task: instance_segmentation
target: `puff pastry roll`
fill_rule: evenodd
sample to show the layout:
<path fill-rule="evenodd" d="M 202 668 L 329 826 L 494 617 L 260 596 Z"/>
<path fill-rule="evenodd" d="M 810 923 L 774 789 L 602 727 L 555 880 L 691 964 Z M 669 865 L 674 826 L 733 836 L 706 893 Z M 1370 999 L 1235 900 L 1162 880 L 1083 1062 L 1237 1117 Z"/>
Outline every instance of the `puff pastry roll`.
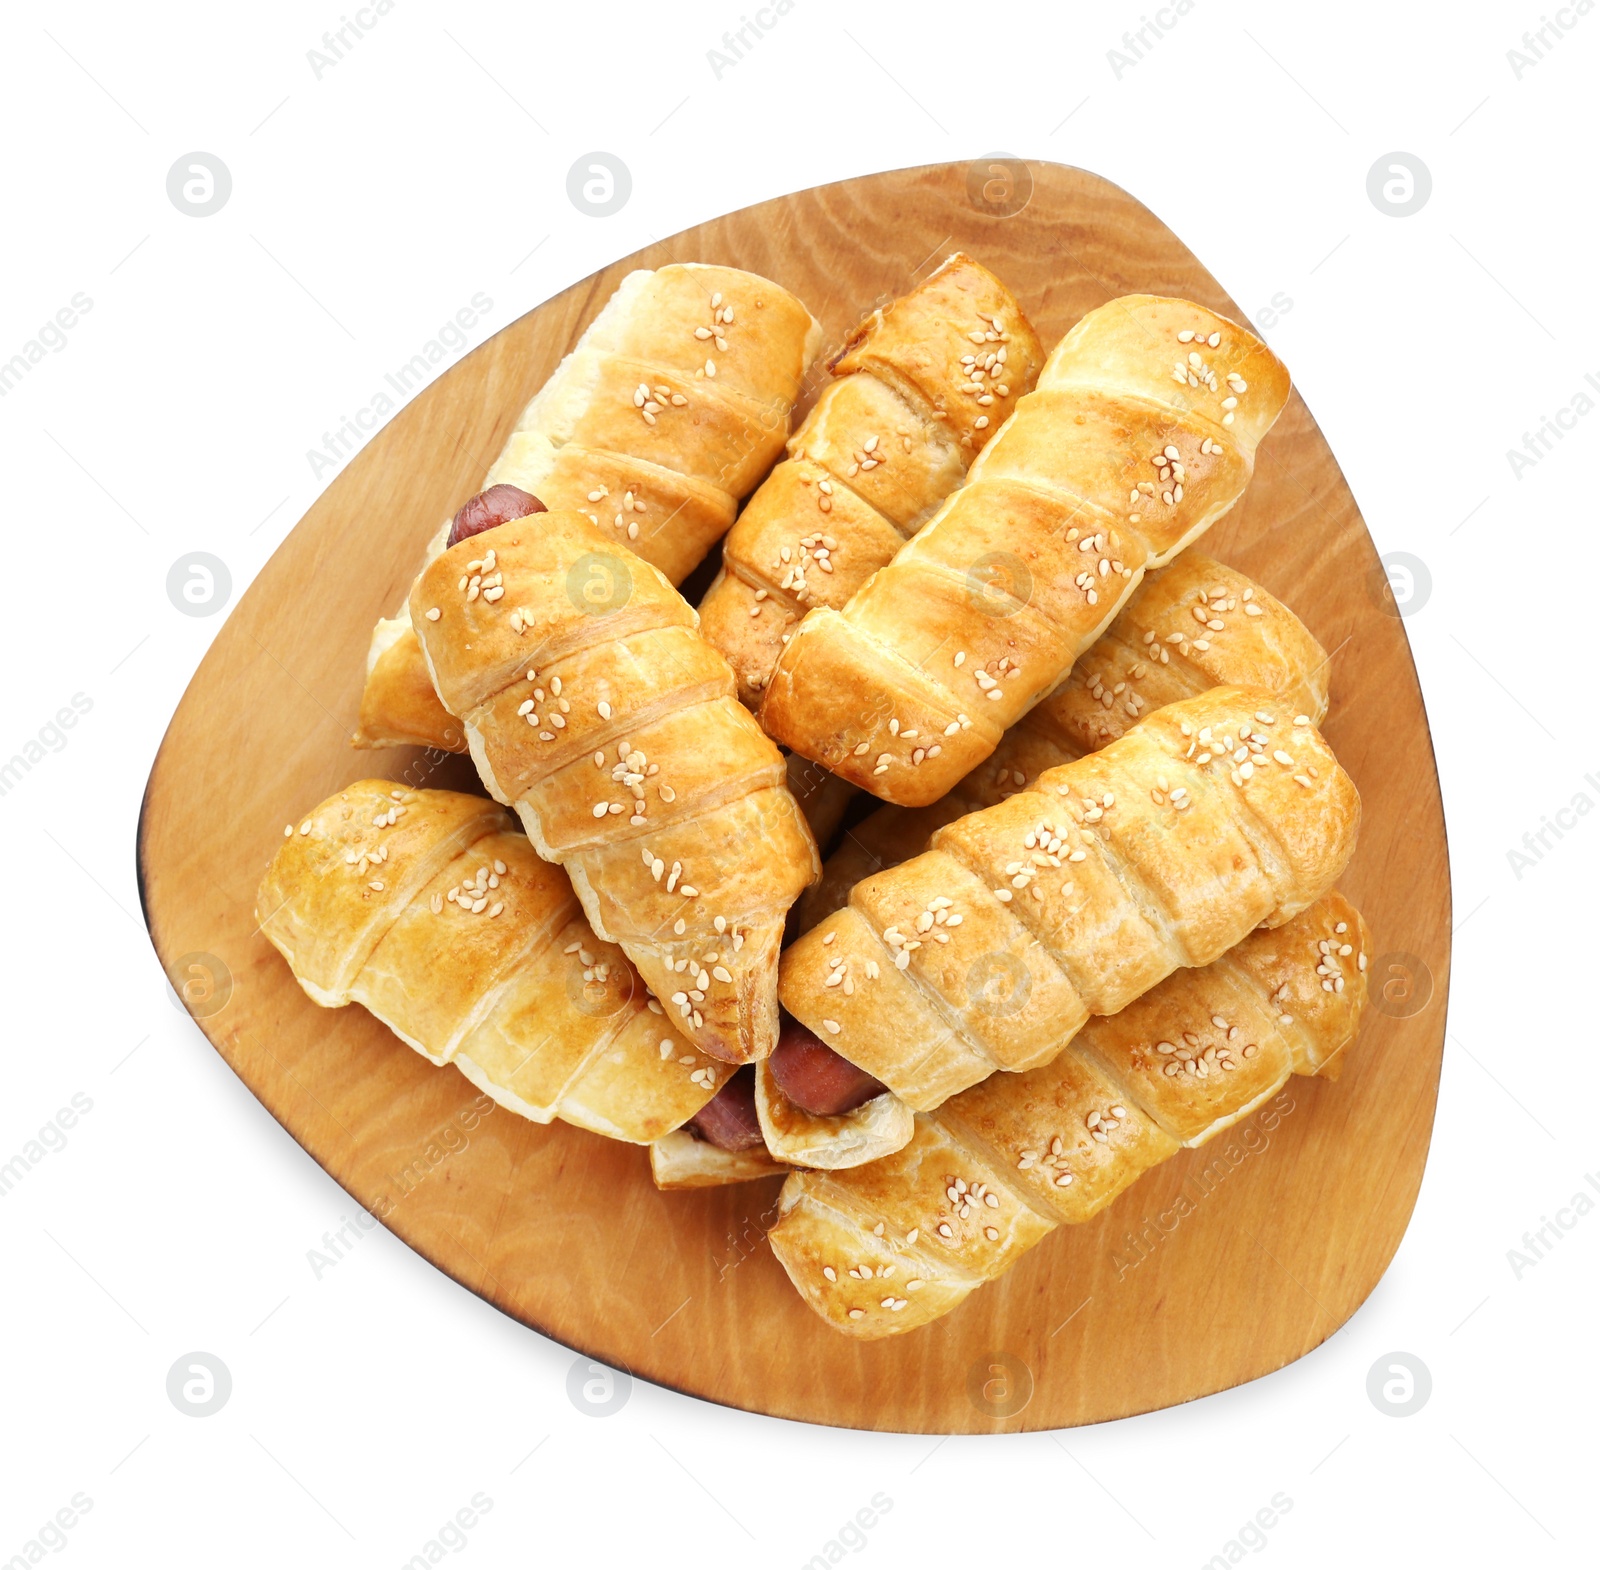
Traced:
<path fill-rule="evenodd" d="M 483 485 L 510 484 L 537 496 L 551 509 L 577 508 L 625 547 L 658 567 L 676 585 L 732 525 L 738 500 L 756 486 L 782 450 L 807 366 L 820 348 L 821 327 L 798 298 L 770 280 L 738 269 L 696 263 L 631 272 L 526 409 Z M 374 629 L 356 744 L 375 747 L 413 742 L 451 751 L 465 750 L 460 728 L 440 705 L 427 679 L 407 608 Z M 427 559 L 442 551 L 448 530 L 440 530 Z"/>
<path fill-rule="evenodd" d="M 1030 784 L 1040 772 L 1110 744 L 1152 708 L 1222 685 L 1252 686 L 1269 692 L 1292 713 L 1320 726 L 1328 707 L 1329 657 L 1295 614 L 1242 572 L 1190 551 L 1146 577 L 1108 630 L 1079 661 L 1063 685 L 1006 732 L 995 752 L 937 802 L 922 808 L 881 807 L 856 825 L 825 863 L 822 879 L 801 898 L 798 914 L 802 932 L 845 903 L 855 882 L 922 851 L 936 829 L 965 813 L 994 805 Z"/>
<path fill-rule="evenodd" d="M 314 1002 L 328 1008 L 359 1002 L 432 1063 L 453 1065 L 502 1106 L 542 1124 L 555 1117 L 619 1140 L 650 1144 L 678 1128 L 710 1102 L 732 1071 L 679 1035 L 622 952 L 593 934 L 562 871 L 540 859 L 504 809 L 477 796 L 434 790 L 414 791 L 371 778 L 351 785 L 296 821 L 267 869 L 257 895 L 257 921 Z"/>
<path fill-rule="evenodd" d="M 763 726 L 779 741 L 888 801 L 913 807 L 933 803 L 994 750 L 1005 730 L 1052 690 L 1113 619 L 1148 569 L 1168 561 L 1234 505 L 1251 476 L 1256 446 L 1275 421 L 1290 391 L 1287 372 L 1266 346 L 1238 325 L 1194 303 L 1142 294 L 1114 300 L 1085 316 L 1050 354 L 1037 382 L 930 523 L 840 609 L 811 609 L 781 653 L 759 709 Z"/>
<path fill-rule="evenodd" d="M 912 291 L 866 317 L 828 366 L 834 376 L 788 444 L 788 456 L 759 487 L 724 542 L 723 567 L 700 605 L 702 634 L 723 652 L 736 672 L 741 700 L 754 708 L 782 648 L 809 607 L 841 607 L 933 514 L 1036 379 L 1043 359 L 1041 344 L 1015 298 L 1001 281 L 964 253 L 956 252 Z"/>
<path fill-rule="evenodd" d="M 1026 790 L 939 828 L 925 853 L 855 885 L 847 904 L 799 938 L 783 956 L 780 1001 L 818 1040 L 919 1110 L 930 1109 L 997 1070 L 1021 1071 L 1049 1062 L 1092 1015 L 1113 1015 L 1176 970 L 1209 964 L 1258 926 L 1282 924 L 1329 890 L 1353 853 L 1359 821 L 1358 793 L 1314 726 L 1262 691 L 1225 686 L 1155 710 L 1105 749 L 1043 772 Z"/>
<path fill-rule="evenodd" d="M 1058 1226 L 1088 1221 L 1151 1167 L 1222 1132 L 1278 1093 L 1292 1074 L 1335 1077 L 1341 1054 L 1356 1035 L 1366 996 L 1364 971 L 1371 938 L 1359 914 L 1340 895 L 1327 895 L 1280 927 L 1255 932 L 1209 967 L 1177 973 L 1117 1015 L 1090 1021 L 1053 1063 L 1022 1075 L 1000 1075 L 915 1118 L 915 1133 L 906 1147 L 878 1162 L 838 1172 L 796 1171 L 783 1184 L 778 1220 L 768 1235 L 774 1252 L 805 1301 L 835 1329 L 864 1340 L 910 1331 L 947 1313 Z"/>
<path fill-rule="evenodd" d="M 878 1159 L 904 1146 L 913 1134 L 913 1114 L 893 1093 L 883 1092 L 848 1110 L 831 1114 L 811 1113 L 792 1102 L 779 1084 L 770 1059 L 756 1066 L 756 1109 L 765 1147 L 771 1155 L 791 1165 L 824 1168 L 855 1166 Z"/>
<path fill-rule="evenodd" d="M 650 1146 L 649 1156 L 652 1182 L 663 1191 L 732 1185 L 785 1174 L 791 1169 L 785 1164 L 775 1160 L 764 1150 L 730 1152 L 696 1136 L 688 1129 L 679 1129 L 665 1135 Z"/>
<path fill-rule="evenodd" d="M 460 719 L 481 778 L 494 798 L 514 807 L 539 854 L 565 867 L 597 935 L 622 947 L 685 1034 L 718 1059 L 742 1063 L 769 1054 L 777 1034 L 776 971 L 786 912 L 819 870 L 815 843 L 787 788 L 784 758 L 735 699 L 728 664 L 697 634 L 695 613 L 657 568 L 615 546 L 609 533 L 579 511 L 549 511 L 515 519 L 450 547 L 425 570 L 413 590 L 410 607 L 433 684 L 447 710 Z"/>

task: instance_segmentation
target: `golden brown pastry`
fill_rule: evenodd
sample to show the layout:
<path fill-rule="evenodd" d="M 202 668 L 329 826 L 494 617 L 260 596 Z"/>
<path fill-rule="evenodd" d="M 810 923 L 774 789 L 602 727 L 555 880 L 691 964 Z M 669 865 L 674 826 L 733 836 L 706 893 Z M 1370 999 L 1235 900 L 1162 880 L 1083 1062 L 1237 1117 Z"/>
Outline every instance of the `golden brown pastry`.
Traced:
<path fill-rule="evenodd" d="M 551 511 L 517 519 L 454 545 L 427 567 L 412 591 L 411 609 L 433 684 L 447 710 L 461 720 L 481 778 L 493 797 L 514 807 L 539 854 L 564 865 L 597 935 L 620 944 L 687 1037 L 724 1061 L 745 1062 L 770 1053 L 777 1032 L 776 971 L 786 912 L 819 869 L 814 841 L 788 790 L 783 757 L 733 696 L 731 670 L 695 630 L 696 614 L 656 568 L 622 548 L 581 512 Z"/>
<path fill-rule="evenodd" d="M 1342 1052 L 1356 1034 L 1366 995 L 1364 970 L 1371 937 L 1356 910 L 1333 893 L 1277 928 L 1256 931 L 1207 968 L 1179 972 L 1113 1017 L 1092 1019 L 1053 1063 L 1021 1075 L 999 1075 L 916 1117 L 914 1138 L 886 1159 L 840 1172 L 797 1171 L 785 1181 L 770 1245 L 803 1298 L 834 1328 L 864 1340 L 904 1333 L 948 1312 L 1056 1227 L 1089 1220 L 1147 1170 L 1182 1149 L 1201 1145 L 1275 1096 L 1291 1074 L 1335 1076 Z"/>
<path fill-rule="evenodd" d="M 997 1070 L 1021 1071 L 1050 1061 L 1091 1015 L 1114 1014 L 1177 969 L 1207 965 L 1259 925 L 1280 925 L 1329 890 L 1354 851 L 1360 798 L 1315 727 L 1262 691 L 1222 686 L 1154 711 L 1106 748 L 1040 774 L 1032 785 L 993 807 L 958 818 L 934 833 L 929 851 L 855 885 L 847 904 L 796 941 L 784 955 L 779 989 L 783 1006 L 821 1041 L 919 1110 L 928 1110 Z"/>
<path fill-rule="evenodd" d="M 756 1065 L 756 1106 L 765 1148 L 773 1157 L 795 1166 L 830 1168 L 853 1166 L 880 1159 L 907 1144 L 913 1133 L 913 1113 L 896 1096 L 886 1091 L 850 1109 L 829 1114 L 810 1113 L 792 1103 L 776 1080 L 770 1059 Z"/>
<path fill-rule="evenodd" d="M 913 807 L 933 803 L 994 751 L 1004 731 L 1054 688 L 1127 601 L 1145 570 L 1169 560 L 1234 505 L 1250 478 L 1256 448 L 1289 395 L 1288 375 L 1269 349 L 1237 324 L 1186 300 L 1128 295 L 1087 314 L 1051 353 L 1037 382 L 929 524 L 840 609 L 813 608 L 782 651 L 760 706 L 761 723 L 777 740 L 886 800 Z"/>
<path fill-rule="evenodd" d="M 651 1179 L 658 1189 L 673 1190 L 730 1185 L 787 1173 L 791 1168 L 773 1159 L 765 1150 L 726 1151 L 683 1128 L 664 1135 L 650 1146 Z"/>
<path fill-rule="evenodd" d="M 1241 572 L 1189 551 L 1170 565 L 1149 574 L 1105 634 L 1081 658 L 1065 682 L 1006 733 L 995 752 L 937 802 L 922 808 L 881 807 L 855 826 L 825 863 L 822 879 L 803 896 L 798 911 L 801 932 L 844 904 L 854 883 L 922 851 L 935 830 L 967 812 L 995 805 L 1029 784 L 1041 772 L 1115 741 L 1148 710 L 1221 684 L 1257 687 L 1319 726 L 1327 711 L 1328 656 L 1292 611 Z"/>
<path fill-rule="evenodd" d="M 724 543 L 723 567 L 700 605 L 702 633 L 726 655 L 738 679 L 740 700 L 754 707 L 784 644 L 809 607 L 839 607 L 931 517 L 1036 378 L 1044 355 L 1037 336 L 1007 286 L 968 256 L 958 251 L 911 291 L 862 321 L 829 366 L 834 377 L 788 445 L 788 454 L 754 494 Z"/>
<path fill-rule="evenodd" d="M 504 809 L 477 796 L 406 788 L 371 778 L 351 785 L 293 824 L 262 879 L 256 918 L 310 997 L 325 1008 L 360 1003 L 433 1064 L 452 1064 L 498 1103 L 539 1123 L 556 1117 L 620 1140 L 649 1144 L 686 1122 L 714 1097 L 732 1069 L 700 1052 L 677 1032 L 619 948 L 595 938 L 562 871 L 540 859 Z"/>
<path fill-rule="evenodd" d="M 738 499 L 755 487 L 782 449 L 806 368 L 820 347 L 821 327 L 797 298 L 770 280 L 739 269 L 698 264 L 674 264 L 630 273 L 525 411 L 483 486 L 510 484 L 539 497 L 549 509 L 579 509 L 614 540 L 661 569 L 674 584 L 682 580 L 732 524 Z M 433 695 L 406 608 L 374 629 L 356 745 L 377 746 L 413 743 L 463 751 L 460 729 Z M 430 561 L 445 547 L 443 529 L 428 551 Z"/>

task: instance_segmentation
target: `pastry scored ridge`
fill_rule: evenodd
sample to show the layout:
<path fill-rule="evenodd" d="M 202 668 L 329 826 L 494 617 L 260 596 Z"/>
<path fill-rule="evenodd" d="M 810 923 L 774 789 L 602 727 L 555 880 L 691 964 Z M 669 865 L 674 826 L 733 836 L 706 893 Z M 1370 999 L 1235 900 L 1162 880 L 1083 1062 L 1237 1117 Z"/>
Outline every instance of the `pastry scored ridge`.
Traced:
<path fill-rule="evenodd" d="M 1328 655 L 1295 614 L 1243 573 L 1191 551 L 1146 576 L 1110 628 L 1083 656 L 1060 687 L 1008 730 L 994 753 L 938 801 L 922 809 L 884 805 L 855 825 L 825 863 L 822 879 L 802 897 L 798 914 L 802 932 L 845 904 L 854 883 L 922 851 L 935 830 L 965 813 L 995 805 L 1029 784 L 1039 773 L 1109 744 L 1152 709 L 1222 684 L 1267 690 L 1292 713 L 1320 725 L 1328 709 Z"/>
<path fill-rule="evenodd" d="M 657 569 L 613 544 L 607 533 L 578 511 L 553 511 L 522 517 L 460 542 L 427 566 L 412 591 L 411 610 L 434 686 L 447 710 L 461 720 L 474 761 L 490 794 L 515 809 L 539 854 L 564 866 L 598 936 L 619 943 L 690 1039 L 724 1061 L 745 1062 L 768 1054 L 777 1037 L 776 969 L 786 912 L 819 870 L 815 844 L 785 785 L 786 764 L 736 698 L 727 662 L 697 634 L 695 613 Z"/>
<path fill-rule="evenodd" d="M 575 508 L 679 583 L 733 523 L 738 499 L 755 486 L 781 451 L 806 368 L 820 347 L 821 328 L 800 300 L 772 281 L 736 268 L 676 263 L 629 274 L 524 411 L 482 488 L 508 483 L 537 496 L 551 509 Z M 371 644 L 356 745 L 426 744 L 448 752 L 465 750 L 460 728 L 440 705 L 427 678 L 407 607 L 377 624 Z M 428 547 L 429 560 L 444 548 L 446 529 Z"/>
<path fill-rule="evenodd" d="M 856 881 L 923 851 L 933 831 L 963 814 L 1003 801 L 1044 770 L 1099 748 L 1121 735 L 1149 708 L 1221 684 L 1253 685 L 1270 691 L 1294 712 L 1319 724 L 1327 708 L 1328 659 L 1318 642 L 1291 611 L 1244 574 L 1191 552 L 1147 575 L 1113 625 L 1080 662 L 1065 684 L 1009 731 L 995 754 L 937 803 L 920 810 L 884 805 L 855 827 L 825 864 L 823 879 L 803 896 L 797 912 L 802 933 L 845 903 Z M 889 1093 L 846 1114 L 811 1113 L 787 1100 L 771 1072 L 775 1059 L 757 1065 L 756 1104 L 769 1154 L 801 1167 L 843 1168 L 880 1158 L 907 1144 L 915 1128 L 910 1110 Z M 770 1162 L 755 1166 L 701 1161 L 693 1170 L 697 1183 L 746 1181 L 774 1170 Z M 905 1120 L 903 1130 L 885 1115 L 885 1104 Z"/>
<path fill-rule="evenodd" d="M 1088 1221 L 1152 1166 L 1223 1131 L 1277 1094 L 1292 1074 L 1337 1077 L 1341 1053 L 1356 1034 L 1366 997 L 1365 966 L 1371 937 L 1359 914 L 1339 895 L 1330 893 L 1280 927 L 1256 931 L 1211 966 L 1174 975 L 1115 1016 L 1091 1020 L 1053 1063 L 1022 1075 L 1000 1075 L 917 1117 L 912 1141 L 883 1160 L 839 1172 L 797 1171 L 786 1178 L 769 1242 L 802 1298 L 831 1326 L 859 1339 L 874 1339 L 905 1332 L 942 1316 L 1058 1226 Z"/>
<path fill-rule="evenodd" d="M 409 790 L 371 778 L 350 785 L 292 824 L 259 885 L 256 919 L 310 997 L 325 1008 L 360 1003 L 433 1064 L 452 1064 L 500 1104 L 539 1123 L 555 1117 L 619 1140 L 650 1144 L 683 1124 L 710 1101 L 733 1070 L 700 1052 L 677 1032 L 620 950 L 594 937 L 561 870 L 540 859 L 504 809 L 480 797 L 438 790 Z"/>
<path fill-rule="evenodd" d="M 1237 324 L 1192 302 L 1139 294 L 1111 301 L 1084 316 L 1049 356 L 1037 382 L 930 522 L 841 608 L 810 610 L 779 656 L 760 708 L 761 724 L 779 741 L 888 801 L 918 807 L 936 800 L 993 751 L 1004 731 L 1057 686 L 1079 655 L 1100 636 L 1149 568 L 1166 563 L 1234 505 L 1251 477 L 1256 446 L 1276 419 L 1290 391 L 1287 372 L 1267 347 Z"/>
<path fill-rule="evenodd" d="M 833 377 L 787 445 L 787 454 L 752 496 L 724 542 L 722 568 L 700 604 L 702 634 L 724 653 L 736 673 L 740 700 L 754 707 L 785 642 L 809 607 L 839 607 L 931 517 L 1020 398 L 1032 389 L 1044 355 L 1037 336 L 1009 288 L 968 255 L 956 251 L 913 289 L 867 316 L 828 365 Z"/>
<path fill-rule="evenodd" d="M 1222 686 L 1152 712 L 1104 749 L 1042 773 L 1026 790 L 939 828 L 925 853 L 856 884 L 847 904 L 796 941 L 783 956 L 781 1003 L 825 1044 L 884 1084 L 915 1110 L 927 1110 L 999 1069 L 1019 1071 L 1048 1062 L 1092 1014 L 1114 1014 L 1176 969 L 1207 965 L 1259 925 L 1280 925 L 1330 889 L 1353 853 L 1361 808 L 1355 788 L 1307 716 L 1292 717 L 1270 693 Z"/>

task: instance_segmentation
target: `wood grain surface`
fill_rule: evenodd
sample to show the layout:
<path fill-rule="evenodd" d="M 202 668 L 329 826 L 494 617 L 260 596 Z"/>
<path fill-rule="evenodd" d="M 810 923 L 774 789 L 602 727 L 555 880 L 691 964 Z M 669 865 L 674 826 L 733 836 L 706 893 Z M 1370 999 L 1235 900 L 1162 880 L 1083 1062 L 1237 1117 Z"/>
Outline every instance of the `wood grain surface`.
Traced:
<path fill-rule="evenodd" d="M 1086 310 L 1127 291 L 1179 294 L 1247 320 L 1176 236 L 1130 196 L 1087 172 L 1045 164 L 997 171 L 952 164 L 886 173 L 798 193 L 711 221 L 615 263 L 512 324 L 404 408 L 310 509 L 232 612 L 174 714 L 148 783 L 137 848 L 146 921 L 169 977 L 200 980 L 191 1010 L 218 1051 L 308 1153 L 407 1243 L 468 1288 L 539 1331 L 644 1379 L 752 1411 L 851 1427 L 936 1433 L 1017 1431 L 1087 1423 L 1175 1404 L 1267 1374 L 1316 1347 L 1356 1310 L 1389 1264 L 1413 1209 L 1431 1133 L 1443 1042 L 1451 922 L 1445 832 L 1426 718 L 1405 634 L 1357 507 L 1320 432 L 1297 394 L 1261 450 L 1252 488 L 1200 548 L 1247 571 L 1293 607 L 1333 655 L 1333 702 L 1325 732 L 1364 796 L 1362 841 L 1342 885 L 1374 930 L 1373 1006 L 1337 1084 L 1292 1080 L 1282 1116 L 1264 1115 L 1147 1175 L 1092 1224 L 1055 1232 L 1010 1274 L 937 1324 L 887 1342 L 857 1345 L 834 1334 L 804 1307 L 763 1242 L 779 1182 L 664 1195 L 650 1185 L 645 1152 L 559 1125 L 539 1127 L 501 1109 L 473 1112 L 476 1093 L 456 1071 L 433 1069 L 360 1009 L 318 1010 L 254 927 L 254 889 L 288 821 L 354 779 L 380 773 L 418 785 L 477 788 L 464 764 L 406 749 L 361 754 L 350 747 L 371 624 L 402 600 L 431 531 L 478 486 L 524 405 L 629 269 L 687 259 L 736 265 L 773 277 L 808 302 L 834 345 L 867 309 L 904 291 L 953 248 L 966 248 L 1013 287 L 1049 346 Z"/>

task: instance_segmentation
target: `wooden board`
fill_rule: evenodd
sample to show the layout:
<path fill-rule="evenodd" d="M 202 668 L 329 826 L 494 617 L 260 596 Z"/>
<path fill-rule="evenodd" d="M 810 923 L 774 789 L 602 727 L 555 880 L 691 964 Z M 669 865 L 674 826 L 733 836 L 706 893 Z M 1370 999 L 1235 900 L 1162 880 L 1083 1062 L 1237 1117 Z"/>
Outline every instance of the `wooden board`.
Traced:
<path fill-rule="evenodd" d="M 286 822 L 352 780 L 373 773 L 466 789 L 465 766 L 404 750 L 359 754 L 350 747 L 370 626 L 400 602 L 437 522 L 476 489 L 524 405 L 629 268 L 690 259 L 744 266 L 779 280 L 811 304 L 834 344 L 868 307 L 902 292 L 954 247 L 966 248 L 1011 284 L 1049 345 L 1086 310 L 1130 290 L 1182 295 L 1247 320 L 1181 242 L 1127 194 L 1083 171 L 1035 164 L 1027 206 L 1009 215 L 986 211 L 982 172 L 953 164 L 875 175 L 793 195 L 709 222 L 616 263 L 514 323 L 413 401 L 365 448 L 294 530 L 235 608 L 179 705 L 150 777 L 138 840 L 142 899 L 158 954 L 181 982 L 196 952 L 221 961 L 232 989 L 195 1006 L 216 1049 L 317 1162 L 427 1259 L 513 1316 L 568 1345 L 666 1386 L 758 1412 L 855 1427 L 940 1433 L 1038 1429 L 1091 1422 L 1166 1406 L 1260 1377 L 1313 1349 L 1353 1314 L 1388 1266 L 1414 1206 L 1430 1135 L 1443 1043 L 1451 909 L 1442 814 L 1426 720 L 1410 653 L 1371 542 L 1333 456 L 1298 396 L 1261 449 L 1253 487 L 1201 547 L 1251 573 L 1296 609 L 1335 657 L 1328 735 L 1365 799 L 1361 846 L 1342 885 L 1375 931 L 1379 996 L 1339 1083 L 1291 1082 L 1292 1110 L 1173 1160 L 1138 1183 L 1093 1224 L 1055 1233 L 1014 1271 L 937 1324 L 885 1343 L 858 1345 L 830 1331 L 803 1306 L 763 1242 L 778 1182 L 663 1196 L 650 1185 L 644 1152 L 562 1126 L 538 1127 L 500 1109 L 475 1121 L 472 1089 L 457 1072 L 433 1069 L 359 1009 L 317 1010 L 253 926 L 253 892 Z"/>

